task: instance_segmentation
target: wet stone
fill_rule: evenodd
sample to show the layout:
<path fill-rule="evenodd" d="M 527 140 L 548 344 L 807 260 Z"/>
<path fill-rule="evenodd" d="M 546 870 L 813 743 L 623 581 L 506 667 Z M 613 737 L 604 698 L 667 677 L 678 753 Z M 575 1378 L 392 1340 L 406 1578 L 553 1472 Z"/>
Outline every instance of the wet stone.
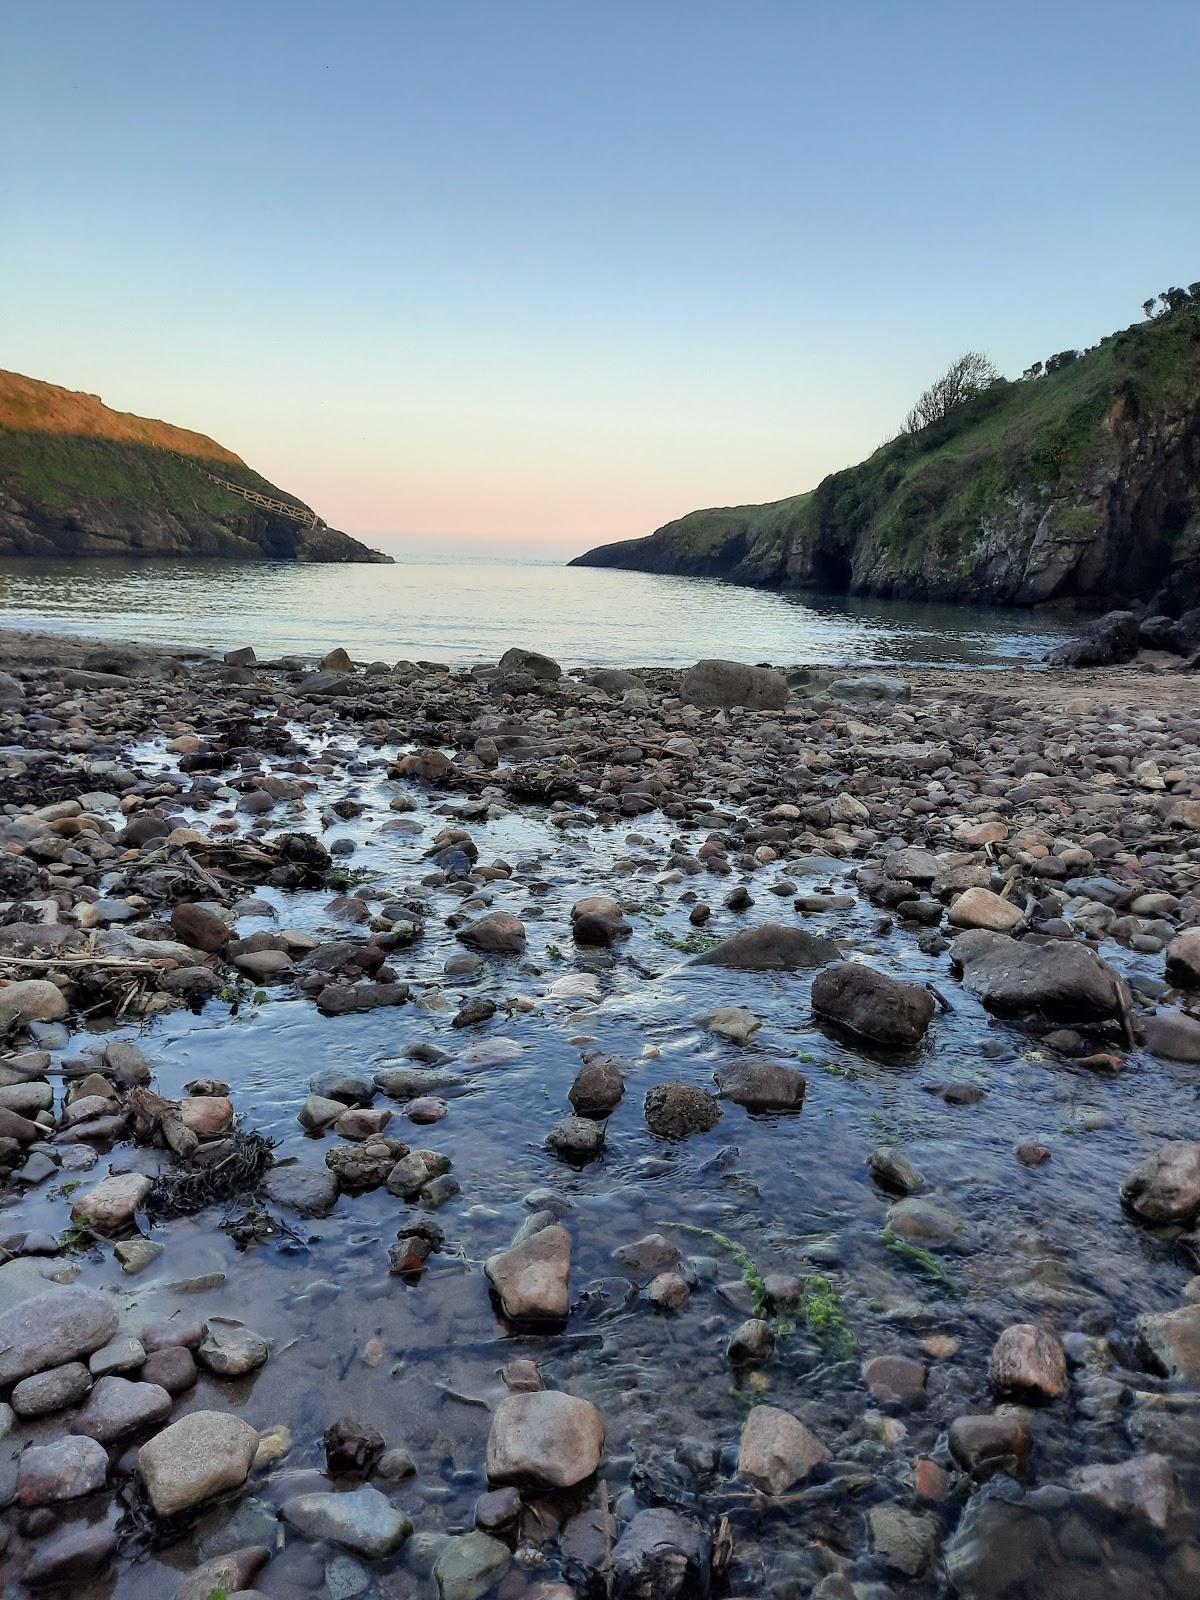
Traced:
<path fill-rule="evenodd" d="M 326 1217 L 335 1206 L 338 1194 L 338 1179 L 326 1168 L 296 1165 L 274 1167 L 267 1175 L 264 1184 L 264 1191 L 269 1201 L 284 1209 L 294 1211 L 304 1217 Z"/>
<path fill-rule="evenodd" d="M 28 1375 L 87 1356 L 107 1342 L 115 1332 L 119 1321 L 116 1307 L 106 1296 L 79 1286 L 55 1287 L 0 1313 L 0 1383 L 10 1383 Z"/>
<path fill-rule="evenodd" d="M 812 1002 L 814 1012 L 868 1042 L 886 1047 L 913 1047 L 922 1039 L 933 1017 L 934 1001 L 928 991 L 899 981 L 856 962 L 840 962 L 820 972 L 813 983 Z"/>
<path fill-rule="evenodd" d="M 887 1223 L 889 1230 L 900 1238 L 927 1248 L 941 1248 L 953 1242 L 963 1231 L 963 1220 L 942 1202 L 916 1197 L 899 1200 L 892 1205 L 888 1213 Z"/>
<path fill-rule="evenodd" d="M 866 1362 L 863 1368 L 863 1379 L 876 1403 L 902 1406 L 912 1404 L 924 1397 L 927 1373 L 923 1363 L 904 1356 L 894 1355 L 880 1355 Z"/>
<path fill-rule="evenodd" d="M 313 1493 L 293 1496 L 283 1502 L 281 1513 L 285 1521 L 306 1538 L 328 1540 L 368 1559 L 380 1559 L 391 1554 L 400 1547 L 412 1532 L 411 1520 L 391 1504 L 382 1492 L 370 1485 L 364 1485 L 352 1491 L 343 1493 Z"/>
<path fill-rule="evenodd" d="M 184 1392 L 196 1384 L 198 1373 L 191 1351 L 181 1345 L 160 1349 L 149 1355 L 141 1369 L 140 1376 L 145 1383 L 159 1386 L 173 1396 Z"/>
<path fill-rule="evenodd" d="M 18 1498 L 22 1507 L 31 1508 L 77 1498 L 102 1488 L 107 1480 L 109 1458 L 102 1446 L 91 1438 L 68 1434 L 48 1445 L 32 1446 L 21 1455 L 18 1470 Z"/>
<path fill-rule="evenodd" d="M 977 1480 L 985 1480 L 1000 1472 L 1015 1477 L 1023 1476 L 1028 1467 L 1032 1451 L 1032 1435 L 1028 1424 L 1019 1418 L 997 1414 L 964 1415 L 955 1419 L 948 1431 L 949 1451 L 957 1464 Z"/>
<path fill-rule="evenodd" d="M 719 1068 L 715 1076 L 721 1096 L 753 1112 L 795 1111 L 802 1107 L 807 1086 L 805 1077 L 797 1070 L 780 1063 L 743 1061 Z"/>
<path fill-rule="evenodd" d="M 918 1515 L 895 1506 L 875 1506 L 868 1515 L 872 1547 L 878 1559 L 889 1569 L 910 1577 L 918 1577 L 929 1567 L 937 1552 L 940 1540 L 938 1521 L 932 1516 Z"/>
<path fill-rule="evenodd" d="M 829 1451 L 791 1412 L 767 1405 L 756 1405 L 750 1412 L 743 1426 L 737 1468 L 739 1476 L 768 1494 L 780 1495 L 805 1478 L 829 1457 Z"/>
<path fill-rule="evenodd" d="M 475 1531 L 453 1538 L 443 1547 L 434 1564 L 433 1575 L 437 1588 L 438 1600 L 480 1600 L 504 1574 L 511 1564 L 512 1556 L 506 1544 L 482 1531 Z"/>
<path fill-rule="evenodd" d="M 270 1551 L 266 1545 L 259 1544 L 229 1550 L 206 1561 L 187 1575 L 177 1593 L 176 1600 L 211 1600 L 212 1595 L 224 1593 L 231 1600 L 238 1594 L 245 1594 L 257 1574 L 268 1562 Z"/>
<path fill-rule="evenodd" d="M 687 1283 L 678 1273 L 664 1272 L 655 1276 L 646 1287 L 647 1298 L 661 1310 L 679 1310 L 689 1301 L 691 1292 Z"/>
<path fill-rule="evenodd" d="M 167 1427 L 139 1449 L 137 1468 L 157 1516 L 168 1517 L 225 1491 L 240 1487 L 248 1475 L 259 1439 L 256 1430 L 238 1416 L 209 1410 L 192 1412 Z"/>
<path fill-rule="evenodd" d="M 1097 1464 L 1078 1469 L 1073 1476 L 1073 1485 L 1084 1497 L 1111 1515 L 1134 1517 L 1163 1533 L 1185 1507 L 1177 1476 L 1170 1462 L 1162 1455 L 1144 1454 L 1113 1464 Z"/>
<path fill-rule="evenodd" d="M 515 1320 L 563 1320 L 567 1315 L 570 1306 L 569 1283 L 572 1251 L 570 1234 L 560 1225 L 552 1223 L 513 1248 L 489 1257 L 485 1268 L 487 1276 L 499 1296 L 505 1315 Z"/>
<path fill-rule="evenodd" d="M 1194 1382 L 1200 1381 L 1200 1302 L 1169 1312 L 1145 1314 L 1137 1319 L 1137 1331 L 1140 1345 L 1154 1368 L 1168 1377 Z"/>
<path fill-rule="evenodd" d="M 1068 1379 L 1065 1353 L 1059 1339 L 1048 1330 L 1033 1324 L 1018 1324 L 1005 1329 L 996 1342 L 991 1355 L 990 1376 L 993 1387 L 1001 1394 L 1014 1394 L 1027 1399 L 1043 1401 L 1054 1400 L 1066 1391 Z"/>
<path fill-rule="evenodd" d="M 569 1092 L 569 1098 L 577 1116 L 594 1119 L 602 1119 L 613 1113 L 624 1094 L 624 1078 L 617 1064 L 610 1058 L 598 1053 L 587 1059 L 577 1074 Z"/>
<path fill-rule="evenodd" d="M 487 1447 L 487 1476 L 492 1484 L 554 1489 L 568 1488 L 584 1481 L 596 1471 L 603 1453 L 605 1430 L 599 1411 L 589 1402 L 561 1391 L 540 1391 L 510 1394 L 495 1410 Z"/>
<path fill-rule="evenodd" d="M 89 1357 L 88 1368 L 93 1377 L 99 1378 L 114 1373 L 123 1373 L 140 1367 L 146 1359 L 146 1353 L 141 1341 L 130 1335 L 121 1334 L 111 1340 Z"/>
<path fill-rule="evenodd" d="M 871 1152 L 867 1159 L 867 1164 L 873 1178 L 883 1189 L 902 1195 L 913 1195 L 925 1188 L 925 1181 L 905 1152 L 893 1146 L 881 1146 Z"/>
<path fill-rule="evenodd" d="M 165 1419 L 170 1413 L 172 1400 L 168 1391 L 151 1382 L 133 1382 L 119 1376 L 112 1375 L 99 1378 L 86 1404 L 76 1416 L 74 1425 L 77 1432 L 105 1444 L 151 1426 Z"/>
<path fill-rule="evenodd" d="M 55 1413 L 80 1402 L 90 1391 L 93 1381 L 88 1368 L 79 1362 L 72 1362 L 23 1379 L 12 1391 L 11 1402 L 16 1415 L 24 1419 Z"/>
<path fill-rule="evenodd" d="M 749 1318 L 732 1333 L 727 1346 L 727 1354 L 731 1362 L 753 1364 L 768 1360 L 774 1352 L 775 1337 L 770 1323 L 760 1318 Z"/>
<path fill-rule="evenodd" d="M 603 1152 L 605 1141 L 605 1130 L 603 1124 L 582 1116 L 573 1116 L 562 1120 L 552 1126 L 546 1137 L 546 1145 L 562 1160 L 577 1163 L 583 1163 L 597 1158 Z"/>
<path fill-rule="evenodd" d="M 612 1253 L 612 1259 L 619 1266 L 639 1278 L 652 1276 L 662 1271 L 675 1267 L 681 1260 L 680 1248 L 663 1234 L 654 1232 L 627 1245 L 617 1247 Z"/>
<path fill-rule="evenodd" d="M 1121 1190 L 1123 1202 L 1141 1219 L 1150 1223 L 1186 1222 L 1200 1211 L 1200 1142 L 1174 1140 L 1165 1144 L 1128 1177 Z"/>
<path fill-rule="evenodd" d="M 710 1131 L 721 1118 L 721 1109 L 716 1097 L 695 1086 L 680 1082 L 675 1082 L 655 1086 L 646 1094 L 644 1105 L 646 1120 L 651 1132 L 665 1139 L 678 1140 L 697 1133 Z"/>
<path fill-rule="evenodd" d="M 151 1179 L 143 1174 L 126 1173 L 106 1178 L 74 1202 L 71 1213 L 73 1219 L 101 1233 L 112 1234 L 119 1232 L 131 1225 L 135 1213 L 142 1204 L 151 1187 Z"/>
<path fill-rule="evenodd" d="M 264 1365 L 268 1358 L 268 1347 L 263 1337 L 245 1326 L 216 1319 L 211 1319 L 196 1353 L 198 1363 L 221 1377 L 239 1377 Z"/>
<path fill-rule="evenodd" d="M 618 1541 L 612 1555 L 613 1593 L 617 1600 L 637 1600 L 640 1596 L 701 1595 L 708 1593 L 713 1555 L 711 1534 L 702 1523 L 669 1507 L 655 1507 L 639 1511 Z"/>

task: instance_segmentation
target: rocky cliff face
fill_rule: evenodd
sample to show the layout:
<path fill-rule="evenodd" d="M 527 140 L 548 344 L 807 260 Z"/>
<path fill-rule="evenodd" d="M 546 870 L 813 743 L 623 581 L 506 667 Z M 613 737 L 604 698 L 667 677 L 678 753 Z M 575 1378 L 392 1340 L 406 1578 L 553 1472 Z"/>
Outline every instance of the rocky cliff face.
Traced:
<path fill-rule="evenodd" d="M 165 557 L 336 562 L 384 562 L 391 560 L 342 532 L 252 504 L 224 485 L 233 484 L 293 507 L 311 519 L 310 509 L 251 470 L 238 456 L 205 436 L 164 423 L 110 410 L 96 396 L 76 393 L 12 373 L 0 372 L 0 556 L 85 557 Z"/>
<path fill-rule="evenodd" d="M 775 503 L 693 513 L 643 539 L 605 546 L 579 557 L 576 564 L 719 576 L 750 585 L 803 587 L 856 594 L 1021 605 L 1055 602 L 1108 606 L 1144 602 L 1176 611 L 1200 604 L 1200 307 L 1192 306 L 1161 319 L 1123 331 L 1052 376 L 998 384 L 939 424 L 889 443 L 860 465 L 829 476 L 813 492 Z"/>

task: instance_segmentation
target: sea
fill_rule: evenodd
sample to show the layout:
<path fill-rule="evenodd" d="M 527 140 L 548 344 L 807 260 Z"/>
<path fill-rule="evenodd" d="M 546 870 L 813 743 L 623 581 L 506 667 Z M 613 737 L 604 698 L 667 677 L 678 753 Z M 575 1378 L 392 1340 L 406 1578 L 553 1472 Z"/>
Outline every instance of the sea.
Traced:
<path fill-rule="evenodd" d="M 0 562 L 0 627 L 26 627 L 105 639 L 130 639 L 172 648 L 253 646 L 261 658 L 289 654 L 312 656 L 341 645 L 358 661 L 432 660 L 458 666 L 496 660 L 511 645 L 539 650 L 568 666 L 683 665 L 711 656 L 748 662 L 866 667 L 893 664 L 986 667 L 1035 665 L 1072 630 L 1068 621 L 1041 613 L 750 589 L 716 580 L 575 567 L 548 561 L 423 557 L 385 566 L 114 560 Z"/>

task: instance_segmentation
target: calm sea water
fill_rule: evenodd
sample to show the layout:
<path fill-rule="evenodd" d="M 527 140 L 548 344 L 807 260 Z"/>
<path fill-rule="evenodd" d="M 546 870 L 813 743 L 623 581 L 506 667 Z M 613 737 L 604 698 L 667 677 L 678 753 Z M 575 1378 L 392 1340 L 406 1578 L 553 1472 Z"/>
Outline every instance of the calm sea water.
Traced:
<path fill-rule="evenodd" d="M 737 587 L 710 579 L 670 577 L 533 562 L 400 560 L 392 567 L 95 560 L 77 562 L 9 561 L 0 566 L 0 626 L 32 626 L 92 636 L 132 638 L 165 645 L 229 647 L 249 643 L 263 656 L 282 653 L 314 654 L 341 644 L 357 659 L 431 659 L 457 664 L 494 660 L 513 644 L 543 651 L 568 665 L 679 665 L 707 656 L 785 664 L 883 664 L 888 662 L 989 665 L 1038 661 L 1064 633 L 1063 625 L 1034 613 L 766 592 Z"/>

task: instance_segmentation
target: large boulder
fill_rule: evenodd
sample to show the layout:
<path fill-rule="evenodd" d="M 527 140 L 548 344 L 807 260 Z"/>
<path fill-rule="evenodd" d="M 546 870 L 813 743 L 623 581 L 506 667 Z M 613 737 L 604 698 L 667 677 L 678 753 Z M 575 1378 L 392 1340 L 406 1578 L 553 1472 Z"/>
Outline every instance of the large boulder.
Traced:
<path fill-rule="evenodd" d="M 458 936 L 461 942 L 481 952 L 496 954 L 519 954 L 525 949 L 526 933 L 521 919 L 514 914 L 497 911 L 481 916 L 460 931 Z"/>
<path fill-rule="evenodd" d="M 1176 936 L 1169 945 L 1166 952 L 1166 976 L 1175 983 L 1187 987 L 1200 986 L 1200 928 L 1190 928 Z"/>
<path fill-rule="evenodd" d="M 1139 620 L 1133 612 L 1113 610 L 1090 624 L 1080 638 L 1051 651 L 1047 659 L 1051 666 L 1094 667 L 1115 665 L 1131 661 L 1139 649 Z"/>
<path fill-rule="evenodd" d="M 554 682 L 561 678 L 562 670 L 558 663 L 546 655 L 514 646 L 506 651 L 497 664 L 497 673 L 503 677 L 525 673 L 541 682 Z"/>
<path fill-rule="evenodd" d="M 920 1042 L 933 1018 L 934 1000 L 926 989 L 897 980 L 857 962 L 838 962 L 819 973 L 812 986 L 812 1005 L 815 1013 L 871 1043 L 893 1048 L 910 1047 Z"/>
<path fill-rule="evenodd" d="M 540 1230 L 508 1250 L 492 1255 L 485 1263 L 486 1275 L 499 1296 L 505 1315 L 513 1320 L 543 1320 L 560 1321 L 566 1318 L 569 1308 L 569 1284 L 572 1248 L 570 1234 L 558 1223 Z"/>
<path fill-rule="evenodd" d="M 782 710 L 787 704 L 788 684 L 783 674 L 773 669 L 746 665 L 719 659 L 703 659 L 683 673 L 680 695 L 685 702 L 704 708 L 723 708 L 742 707 L 749 710 Z"/>
<path fill-rule="evenodd" d="M 1016 940 L 1005 934 L 975 928 L 956 937 L 951 950 L 952 964 L 961 971 L 964 984 L 978 995 L 984 1006 L 1000 1015 L 1041 1012 L 1048 1020 L 1068 1024 L 1088 1023 L 1122 1016 L 1125 992 L 1115 971 L 1083 945 L 1063 940 Z"/>
<path fill-rule="evenodd" d="M 556 1390 L 511 1394 L 496 1407 L 485 1456 L 489 1482 L 547 1489 L 570 1488 L 590 1477 L 598 1468 L 604 1448 L 605 1428 L 600 1412 L 589 1401 Z"/>
<path fill-rule="evenodd" d="M 73 1285 L 47 1289 L 14 1305 L 0 1315 L 0 1385 L 11 1384 L 31 1374 L 86 1357 L 107 1343 L 118 1329 L 118 1309 L 109 1298 L 84 1287 Z"/>
<path fill-rule="evenodd" d="M 230 1489 L 239 1488 L 249 1474 L 259 1439 L 257 1431 L 240 1417 L 220 1412 L 203 1410 L 189 1413 L 163 1430 L 139 1449 L 137 1467 L 156 1515 L 166 1518 Z"/>
<path fill-rule="evenodd" d="M 694 958 L 692 965 L 714 966 L 745 971 L 790 971 L 818 967 L 838 959 L 840 951 L 834 940 L 795 927 L 768 923 L 730 935 L 710 950 Z"/>
<path fill-rule="evenodd" d="M 750 1411 L 743 1426 L 737 1466 L 738 1475 L 756 1487 L 771 1495 L 783 1494 L 829 1458 L 829 1451 L 793 1414 L 780 1408 L 767 1405 L 756 1405 Z"/>
<path fill-rule="evenodd" d="M 59 1020 L 66 1015 L 68 1008 L 67 1002 L 61 990 L 49 980 L 32 978 L 11 982 L 0 988 L 0 1007 L 13 1011 L 21 1022 L 47 1022 Z"/>

